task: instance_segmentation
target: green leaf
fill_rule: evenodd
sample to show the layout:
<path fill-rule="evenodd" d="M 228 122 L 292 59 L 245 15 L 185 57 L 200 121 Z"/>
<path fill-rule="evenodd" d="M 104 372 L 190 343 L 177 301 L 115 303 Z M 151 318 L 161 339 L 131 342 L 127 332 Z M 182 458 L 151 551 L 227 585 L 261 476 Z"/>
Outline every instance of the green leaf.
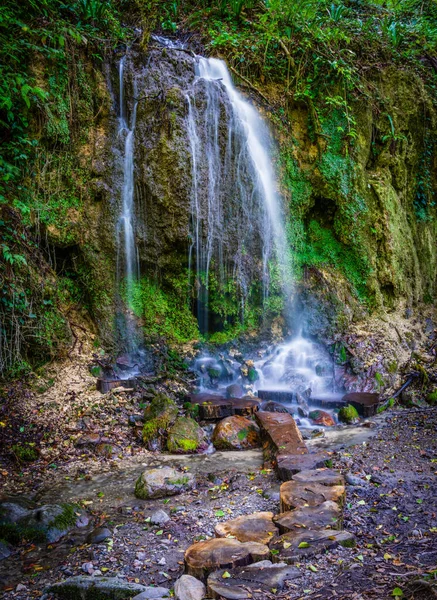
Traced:
<path fill-rule="evenodd" d="M 163 530 L 160 530 L 156 532 L 157 537 L 158 536 L 161 536 L 163 534 Z"/>
<path fill-rule="evenodd" d="M 222 578 L 230 578 L 231 576 L 229 572 L 227 571 L 225 571 L 222 576 Z"/>
<path fill-rule="evenodd" d="M 311 564 L 307 567 L 313 572 L 318 572 L 318 569 L 313 565 Z"/>
<path fill-rule="evenodd" d="M 225 514 L 223 510 L 219 510 L 215 512 L 215 516 L 218 517 L 223 517 Z"/>
<path fill-rule="evenodd" d="M 392 596 L 396 597 L 400 597 L 403 596 L 403 592 L 399 587 L 395 587 L 392 592 Z"/>
<path fill-rule="evenodd" d="M 302 542 L 298 545 L 298 548 L 307 548 L 309 547 L 309 543 L 304 541 Z"/>

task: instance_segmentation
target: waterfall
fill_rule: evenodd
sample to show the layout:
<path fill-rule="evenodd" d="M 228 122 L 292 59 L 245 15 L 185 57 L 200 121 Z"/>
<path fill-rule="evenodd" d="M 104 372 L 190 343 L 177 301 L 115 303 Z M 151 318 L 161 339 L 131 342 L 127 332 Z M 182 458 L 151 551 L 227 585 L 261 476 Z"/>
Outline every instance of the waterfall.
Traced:
<path fill-rule="evenodd" d="M 118 252 L 123 254 L 118 260 L 118 274 L 119 284 L 124 287 L 127 310 L 124 316 L 124 323 L 123 340 L 127 350 L 131 351 L 136 349 L 138 334 L 134 319 L 130 312 L 133 299 L 133 285 L 139 273 L 139 261 L 135 242 L 134 221 L 134 139 L 137 109 L 137 102 L 135 98 L 130 123 L 125 112 L 124 85 L 124 75 L 126 58 L 124 55 L 119 64 L 119 136 L 124 137 L 124 151 L 122 167 L 123 171 L 121 194 L 121 212 L 119 217 L 117 229 L 118 239 Z M 136 91 L 134 82 L 134 96 L 136 99 Z"/>
<path fill-rule="evenodd" d="M 235 88 L 225 63 L 217 59 L 199 57 L 196 76 L 191 92 L 186 95 L 188 107 L 187 126 L 189 137 L 193 180 L 191 210 L 192 215 L 191 242 L 189 254 L 189 268 L 192 273 L 195 266 L 198 306 L 197 310 L 199 326 L 202 332 L 208 332 L 208 303 L 211 269 L 213 263 L 221 286 L 230 280 L 238 286 L 241 299 L 241 311 L 244 315 L 244 306 L 253 284 L 253 273 L 247 265 L 258 257 L 262 262 L 260 277 L 264 301 L 269 295 L 269 263 L 275 251 L 284 300 L 288 303 L 292 295 L 292 274 L 284 223 L 271 156 L 272 141 L 267 127 L 256 110 Z M 232 262 L 234 271 L 228 274 L 228 265 Z"/>

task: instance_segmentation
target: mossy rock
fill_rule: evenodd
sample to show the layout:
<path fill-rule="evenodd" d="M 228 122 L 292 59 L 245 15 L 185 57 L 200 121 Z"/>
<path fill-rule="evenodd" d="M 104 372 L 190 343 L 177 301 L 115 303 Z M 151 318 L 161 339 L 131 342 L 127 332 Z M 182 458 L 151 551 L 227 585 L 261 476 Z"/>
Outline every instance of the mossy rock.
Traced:
<path fill-rule="evenodd" d="M 178 417 L 173 425 L 168 432 L 167 444 L 167 448 L 170 452 L 179 453 L 188 453 L 197 451 L 204 441 L 204 433 L 201 427 L 190 417 Z"/>
<path fill-rule="evenodd" d="M 155 446 L 162 447 L 162 439 L 166 432 L 176 420 L 178 413 L 178 408 L 174 401 L 163 394 L 159 394 L 154 397 L 149 406 L 145 409 L 144 416 L 144 425 L 142 435 L 144 443 L 151 448 Z"/>
<path fill-rule="evenodd" d="M 339 411 L 338 416 L 338 420 L 344 423 L 351 424 L 358 422 L 360 418 L 358 412 L 355 407 L 351 405 L 346 405 L 348 406 L 342 407 Z"/>
<path fill-rule="evenodd" d="M 249 367 L 247 376 L 250 383 L 254 383 L 255 382 L 259 379 L 259 375 L 258 372 L 255 367 Z"/>

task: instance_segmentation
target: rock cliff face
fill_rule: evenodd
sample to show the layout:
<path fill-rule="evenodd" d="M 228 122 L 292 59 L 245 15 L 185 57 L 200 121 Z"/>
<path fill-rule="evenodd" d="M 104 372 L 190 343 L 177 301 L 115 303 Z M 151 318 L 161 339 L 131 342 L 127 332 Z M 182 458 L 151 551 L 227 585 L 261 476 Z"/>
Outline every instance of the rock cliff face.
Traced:
<path fill-rule="evenodd" d="M 308 108 L 295 102 L 281 118 L 263 108 L 277 142 L 275 159 L 288 222 L 288 236 L 296 279 L 296 303 L 306 331 L 332 343 L 354 322 L 386 315 L 395 309 L 411 309 L 431 301 L 435 294 L 437 264 L 435 192 L 437 188 L 436 114 L 421 81 L 412 74 L 388 68 L 372 80 L 372 92 L 355 100 L 353 118 L 346 122 L 334 106 L 331 114 L 318 118 L 316 130 Z M 133 50 L 128 58 L 125 106 L 131 112 L 135 95 L 138 102 L 135 138 L 135 186 L 136 238 L 142 273 L 133 310 L 150 334 L 179 332 L 176 341 L 196 337 L 195 315 L 201 282 L 188 274 L 193 235 L 193 157 L 188 128 L 191 92 L 197 63 L 189 51 L 155 47 L 147 51 Z M 82 132 L 75 141 L 73 156 L 69 160 L 45 132 L 41 138 L 49 157 L 57 156 L 57 168 L 42 164 L 32 185 L 52 204 L 66 188 L 71 194 L 42 224 L 43 235 L 50 245 L 59 277 L 69 275 L 77 282 L 104 344 L 110 349 L 117 343 L 115 326 L 118 253 L 116 231 L 120 208 L 123 145 L 118 132 L 117 120 L 119 95 L 116 56 L 101 70 L 80 64 L 82 83 L 77 92 L 76 127 Z M 253 213 L 239 205 L 225 176 L 218 184 L 226 192 L 221 201 L 226 225 L 215 230 L 211 263 L 210 307 L 211 313 L 210 330 L 234 334 L 240 331 L 242 289 L 246 286 L 245 328 L 263 328 L 260 278 L 263 255 L 262 222 L 259 205 L 253 200 Z M 228 138 L 228 108 L 224 97 L 221 102 L 222 118 L 216 127 L 220 145 Z M 272 301 L 268 308 L 268 327 L 280 313 L 281 302 L 272 280 Z M 195 97 L 197 113 L 206 110 L 206 92 Z M 376 110 L 372 99 L 378 95 L 384 99 L 386 111 Z M 349 131 L 351 144 L 343 144 L 344 131 Z M 265 94 L 275 100 L 275 89 L 265 89 Z"/>

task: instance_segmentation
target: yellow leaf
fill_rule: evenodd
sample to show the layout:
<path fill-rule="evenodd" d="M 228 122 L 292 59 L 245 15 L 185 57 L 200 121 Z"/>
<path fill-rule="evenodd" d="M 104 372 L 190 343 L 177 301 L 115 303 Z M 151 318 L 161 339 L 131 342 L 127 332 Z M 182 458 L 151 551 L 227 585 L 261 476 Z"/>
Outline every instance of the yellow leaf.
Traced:
<path fill-rule="evenodd" d="M 225 571 L 222 576 L 222 578 L 229 578 L 232 576 L 228 573 L 230 572 Z"/>
<path fill-rule="evenodd" d="M 390 554 L 386 553 L 384 555 L 384 559 L 387 560 L 392 558 L 392 556 Z"/>
<path fill-rule="evenodd" d="M 284 549 L 288 549 L 291 545 L 291 543 L 285 542 L 283 544 Z"/>

